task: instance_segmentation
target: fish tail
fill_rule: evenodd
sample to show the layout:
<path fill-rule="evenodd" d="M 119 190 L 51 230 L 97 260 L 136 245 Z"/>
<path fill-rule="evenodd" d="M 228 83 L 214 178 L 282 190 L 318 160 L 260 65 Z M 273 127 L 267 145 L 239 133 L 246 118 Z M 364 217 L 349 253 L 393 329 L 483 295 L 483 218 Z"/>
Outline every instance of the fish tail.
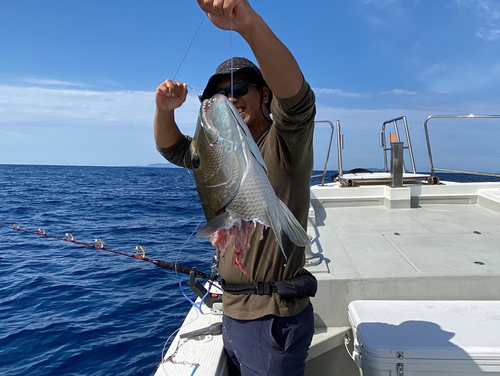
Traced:
<path fill-rule="evenodd" d="M 279 210 L 272 213 L 268 210 L 268 207 L 266 207 L 266 210 L 268 217 L 270 225 L 275 235 L 276 239 L 276 240 L 279 244 L 281 250 L 286 262 L 288 259 L 286 253 L 285 254 L 283 243 L 281 237 L 282 220 L 280 220 Z"/>
<path fill-rule="evenodd" d="M 280 200 L 278 200 L 279 206 L 271 213 L 268 206 L 266 209 L 271 226 L 285 258 L 287 260 L 280 234 L 281 228 L 293 243 L 299 246 L 306 246 L 310 244 L 310 241 L 305 230 L 285 204 Z"/>
<path fill-rule="evenodd" d="M 310 245 L 310 241 L 308 236 L 302 225 L 298 221 L 293 214 L 285 204 L 280 199 L 279 202 L 282 214 L 285 219 L 282 224 L 284 231 L 293 243 L 299 246 L 306 246 Z"/>

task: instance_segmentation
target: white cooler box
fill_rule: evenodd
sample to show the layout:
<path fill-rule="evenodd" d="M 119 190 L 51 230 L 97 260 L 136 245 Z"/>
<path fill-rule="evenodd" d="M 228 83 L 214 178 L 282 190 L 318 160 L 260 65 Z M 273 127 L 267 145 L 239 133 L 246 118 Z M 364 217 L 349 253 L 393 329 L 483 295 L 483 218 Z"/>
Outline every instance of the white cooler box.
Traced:
<path fill-rule="evenodd" d="M 353 329 L 354 341 L 354 358 L 363 376 L 399 376 L 436 375 L 440 376 L 451 375 L 500 375 L 500 301 L 378 301 L 358 300 L 350 303 L 348 307 L 349 319 Z"/>

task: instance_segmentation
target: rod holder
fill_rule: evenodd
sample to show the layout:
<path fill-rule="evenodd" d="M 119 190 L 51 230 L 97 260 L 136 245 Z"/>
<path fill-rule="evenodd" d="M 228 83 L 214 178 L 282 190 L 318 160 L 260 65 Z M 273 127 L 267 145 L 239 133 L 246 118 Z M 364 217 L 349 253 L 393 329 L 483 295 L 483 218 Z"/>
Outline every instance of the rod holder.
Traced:
<path fill-rule="evenodd" d="M 391 187 L 403 187 L 403 174 L 404 170 L 403 157 L 403 142 L 392 142 L 391 145 Z"/>

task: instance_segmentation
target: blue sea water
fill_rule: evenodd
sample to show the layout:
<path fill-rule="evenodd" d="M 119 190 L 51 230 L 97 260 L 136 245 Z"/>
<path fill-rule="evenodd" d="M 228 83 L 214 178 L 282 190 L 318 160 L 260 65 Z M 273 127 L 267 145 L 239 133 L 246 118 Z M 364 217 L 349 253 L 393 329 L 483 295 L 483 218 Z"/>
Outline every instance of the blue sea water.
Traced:
<path fill-rule="evenodd" d="M 165 341 L 181 324 L 190 306 L 180 291 L 176 273 L 148 263 L 119 255 L 58 240 L 0 227 L 0 375 L 152 375 L 160 361 Z M 35 232 L 42 227 L 48 234 L 64 238 L 69 231 L 78 242 L 93 243 L 95 238 L 101 238 L 105 247 L 132 254 L 136 244 L 146 249 L 146 257 L 168 261 L 209 272 L 213 250 L 207 240 L 190 236 L 205 221 L 192 177 L 183 169 L 123 167 L 87 167 L 0 165 L 0 224 L 10 226 L 17 224 L 24 229 Z M 190 298 L 195 298 L 184 281 L 184 289 Z M 448 174 L 441 179 L 454 180 L 459 176 Z M 479 178 L 468 175 L 461 180 L 475 180 Z M 318 184 L 322 178 L 314 178 L 312 184 Z"/>
<path fill-rule="evenodd" d="M 0 227 L 0 375 L 151 375 L 160 361 L 164 344 L 171 333 L 179 327 L 190 305 L 180 292 L 175 273 L 146 262 L 99 250 Z M 64 238 L 69 231 L 75 240 L 90 243 L 100 237 L 105 247 L 133 254 L 137 244 L 146 249 L 146 257 L 174 262 L 209 272 L 212 249 L 207 240 L 190 236 L 200 222 L 204 218 L 192 177 L 183 169 L 99 167 L 25 166 L 0 165 L 0 224 L 11 226 L 15 223 L 31 232 L 43 228 L 48 234 Z M 186 294 L 194 298 L 185 281 Z"/>

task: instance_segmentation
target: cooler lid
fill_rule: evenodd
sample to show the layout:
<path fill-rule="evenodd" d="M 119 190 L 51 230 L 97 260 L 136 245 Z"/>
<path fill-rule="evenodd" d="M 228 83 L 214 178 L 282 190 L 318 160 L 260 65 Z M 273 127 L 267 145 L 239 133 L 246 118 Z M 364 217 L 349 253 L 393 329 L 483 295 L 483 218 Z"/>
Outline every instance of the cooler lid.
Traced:
<path fill-rule="evenodd" d="M 373 357 L 392 358 L 401 357 L 413 359 L 442 359 L 473 360 L 486 359 L 500 361 L 500 301 L 380 301 L 358 300 L 350 303 L 348 307 L 349 319 L 358 342 L 362 347 L 361 352 L 368 354 Z"/>

